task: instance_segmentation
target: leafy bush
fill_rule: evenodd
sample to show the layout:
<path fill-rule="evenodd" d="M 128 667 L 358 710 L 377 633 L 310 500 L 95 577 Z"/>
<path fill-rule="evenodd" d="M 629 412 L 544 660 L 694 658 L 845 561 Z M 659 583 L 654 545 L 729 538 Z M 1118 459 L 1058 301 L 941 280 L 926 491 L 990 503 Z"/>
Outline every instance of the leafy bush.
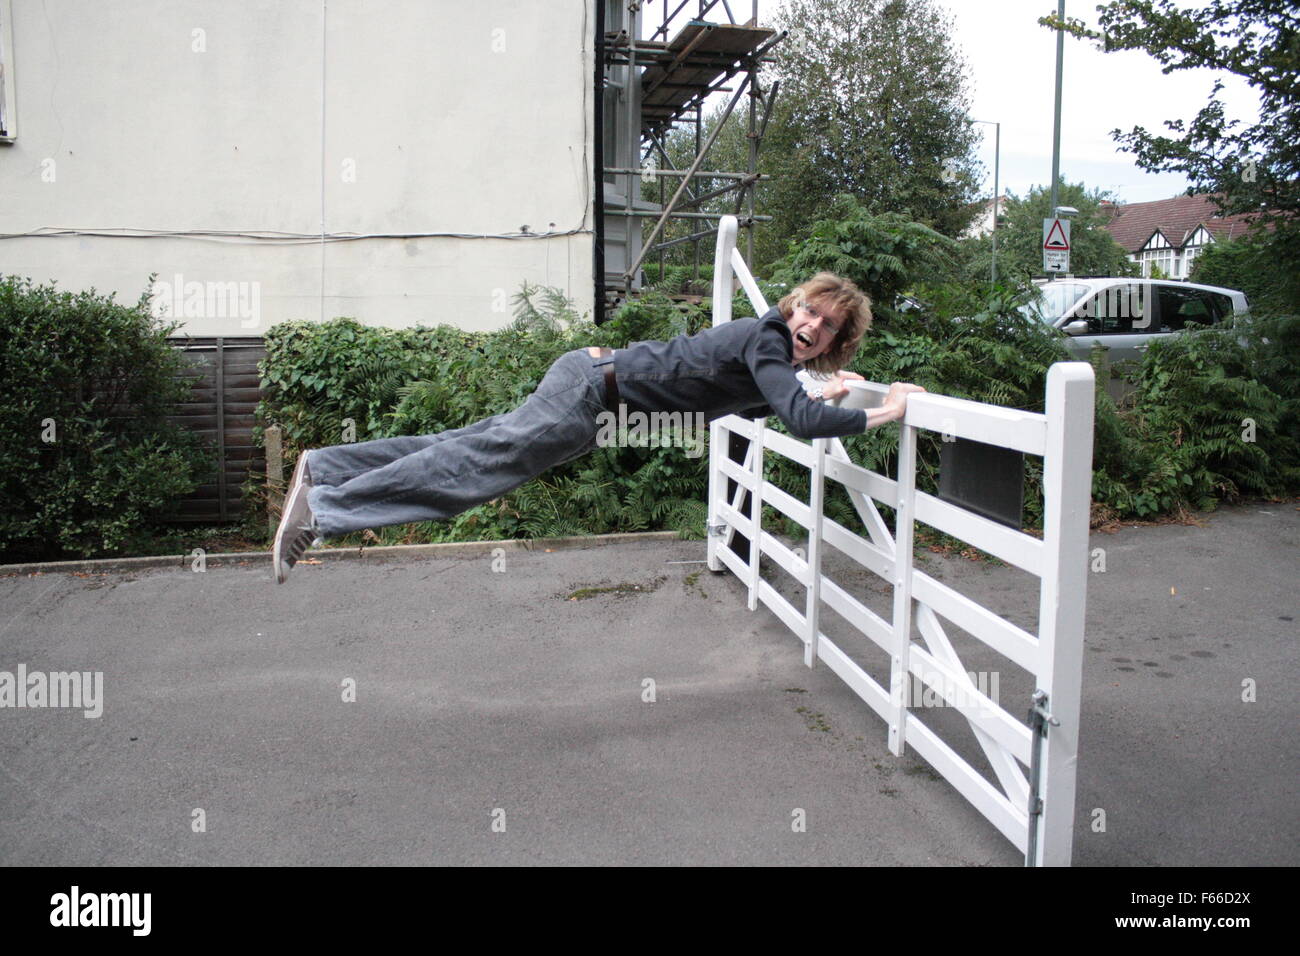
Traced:
<path fill-rule="evenodd" d="M 202 472 L 215 466 L 194 434 L 165 420 L 189 395 L 189 383 L 178 377 L 187 360 L 165 340 L 176 325 L 162 325 L 150 314 L 145 297 L 134 306 L 124 306 L 91 290 L 75 294 L 15 277 L 0 277 L 0 374 L 7 387 L 0 409 L 0 487 L 5 504 L 0 514 L 0 557 L 11 562 L 113 554 L 161 520 L 175 501 L 193 491 Z"/>
<path fill-rule="evenodd" d="M 1247 496 L 1283 497 L 1300 491 L 1300 319 L 1284 316 L 1168 337 L 1150 347 L 1135 372 L 1136 392 L 1119 408 L 1108 396 L 1102 378 L 1097 381 L 1092 494 L 1099 518 L 1131 519 L 1212 509 L 1221 501 Z M 935 393 L 1042 413 L 1047 372 L 1053 362 L 1070 360 L 1059 332 L 1022 317 L 1015 294 L 990 295 L 981 310 L 961 321 L 927 310 L 909 312 L 867 334 L 851 370 L 875 382 L 912 381 Z M 898 429 L 882 428 L 843 440 L 855 462 L 886 475 L 896 471 Z M 918 444 L 917 488 L 934 494 L 937 488 L 942 436 L 922 431 Z M 807 469 L 772 455 L 766 469 L 768 480 L 806 501 L 809 489 Z M 1025 457 L 1025 526 L 1042 527 L 1041 458 Z M 824 510 L 830 518 L 856 528 L 857 519 L 847 496 L 836 482 L 830 484 Z M 795 536 L 802 532 L 774 512 L 774 523 Z"/>
<path fill-rule="evenodd" d="M 1300 399 L 1295 385 L 1300 344 L 1300 321 L 1292 316 L 1195 330 L 1153 342 L 1136 373 L 1134 406 L 1118 412 L 1106 401 L 1099 405 L 1094 498 L 1119 517 L 1143 517 L 1192 509 L 1210 510 L 1222 499 L 1248 495 L 1271 497 L 1293 494 L 1300 485 Z"/>
<path fill-rule="evenodd" d="M 695 264 L 666 264 L 661 273 L 658 261 L 643 265 L 646 281 L 653 290 L 672 295 L 711 295 L 713 269 L 711 259 L 713 252 L 712 244 L 705 242 L 702 246 L 702 256 L 706 261 L 701 262 L 699 268 L 699 278 L 695 278 Z"/>
<path fill-rule="evenodd" d="M 291 449 L 338 443 L 345 418 L 356 421 L 355 440 L 440 432 L 516 408 L 533 391 L 557 356 L 584 345 L 619 346 L 697 332 L 710 321 L 706 312 L 650 291 L 625 306 L 601 328 L 581 319 L 559 292 L 526 286 L 515 300 L 515 322 L 495 333 L 468 333 L 445 327 L 402 330 L 369 329 L 345 318 L 319 326 L 287 322 L 268 334 L 267 391 L 259 416 L 286 424 Z M 1143 517 L 1208 506 L 1241 494 L 1291 494 L 1300 484 L 1296 392 L 1299 322 L 1283 318 L 1246 327 L 1176 336 L 1147 350 L 1132 404 L 1117 408 L 1098 381 L 1093 496 L 1102 516 Z M 876 382 L 913 381 L 940 395 L 1042 412 L 1047 369 L 1067 357 L 1061 333 L 1019 313 L 1023 290 L 929 282 L 920 307 L 893 314 L 868 334 L 850 370 Z M 432 522 L 381 532 L 381 541 L 492 539 L 671 528 L 693 536 L 703 532 L 708 458 L 689 458 L 681 448 L 601 448 L 446 523 Z M 806 271 L 833 267 L 884 295 L 914 287 L 943 256 L 946 243 L 891 219 L 854 214 L 848 226 L 820 223 L 816 237 L 759 286 L 772 304 Z M 855 461 L 884 474 L 896 469 L 898 430 L 884 427 L 844 441 Z M 808 470 L 772 455 L 766 465 L 767 478 L 797 497 L 807 497 Z M 1025 464 L 1025 522 L 1031 529 L 1042 523 L 1041 461 L 1029 456 Z M 918 451 L 918 488 L 936 491 L 941 437 L 923 432 Z M 846 494 L 833 483 L 826 505 L 826 515 L 853 528 L 857 520 Z M 1257 444 L 1241 439 L 1245 419 L 1255 422 Z M 742 293 L 733 302 L 733 315 L 753 314 Z"/>
<path fill-rule="evenodd" d="M 893 307 L 897 296 L 928 273 L 948 270 L 957 243 L 921 223 L 914 222 L 899 213 L 871 214 L 851 195 L 845 194 L 836 198 L 833 217 L 815 222 L 807 239 L 791 246 L 789 253 L 774 265 L 770 279 L 792 287 L 819 271 L 830 271 L 853 281 L 871 298 L 873 311 L 879 319 L 890 320 L 894 317 Z"/>
<path fill-rule="evenodd" d="M 342 442 L 344 418 L 355 419 L 355 440 L 441 432 L 517 408 L 534 391 L 554 360 L 569 350 L 590 345 L 621 347 L 638 340 L 664 339 L 701 330 L 708 319 L 697 307 L 680 308 L 663 294 L 649 292 L 624 306 L 600 328 L 580 318 L 560 291 L 525 285 L 515 299 L 515 321 L 494 333 L 467 333 L 445 326 L 399 330 L 367 328 L 348 318 L 322 324 L 282 323 L 268 332 L 260 422 L 282 424 L 292 451 Z M 446 522 L 427 522 L 380 532 L 383 541 L 447 541 L 605 533 L 663 528 L 697 535 L 703 532 L 707 458 L 690 458 L 682 447 L 609 447 L 554 469 L 503 497 L 471 509 Z"/>
<path fill-rule="evenodd" d="M 1257 315 L 1300 315 L 1300 253 L 1295 250 L 1300 238 L 1300 226 L 1292 225 L 1271 232 L 1256 231 L 1234 240 L 1217 242 L 1205 248 L 1197 258 L 1190 279 L 1195 282 L 1241 290 L 1246 293 L 1253 313 Z"/>

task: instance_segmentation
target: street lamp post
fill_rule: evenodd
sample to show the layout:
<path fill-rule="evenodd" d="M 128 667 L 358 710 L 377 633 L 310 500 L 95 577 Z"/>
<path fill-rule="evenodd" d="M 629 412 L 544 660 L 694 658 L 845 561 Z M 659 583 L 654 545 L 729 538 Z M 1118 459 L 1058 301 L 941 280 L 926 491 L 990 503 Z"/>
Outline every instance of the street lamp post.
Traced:
<path fill-rule="evenodd" d="M 1064 29 L 1058 26 L 1057 33 L 1055 91 L 1053 146 L 1051 193 L 1051 205 L 1054 209 L 1059 203 L 1058 181 L 1059 177 L 1063 71 Z M 1058 0 L 1057 20 L 1063 24 L 1065 15 L 1065 0 Z"/>

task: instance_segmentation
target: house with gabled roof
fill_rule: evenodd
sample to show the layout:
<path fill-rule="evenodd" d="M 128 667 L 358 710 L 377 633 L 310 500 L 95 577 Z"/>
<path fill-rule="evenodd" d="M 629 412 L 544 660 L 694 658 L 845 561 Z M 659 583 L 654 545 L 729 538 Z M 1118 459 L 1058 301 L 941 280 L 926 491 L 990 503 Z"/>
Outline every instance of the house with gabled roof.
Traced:
<path fill-rule="evenodd" d="M 1000 196 L 987 199 L 973 204 L 974 211 L 971 223 L 960 235 L 961 239 L 972 238 L 990 234 L 994 228 L 994 213 L 996 207 L 998 222 L 1004 222 L 1005 212 L 1013 198 L 1005 192 Z"/>
<path fill-rule="evenodd" d="M 1150 277 L 1154 265 L 1172 279 L 1187 279 L 1196 258 L 1210 244 L 1244 236 L 1250 229 L 1254 214 L 1221 215 L 1210 194 L 1176 196 L 1171 199 L 1122 205 L 1102 203 L 1114 213 L 1106 228 L 1129 255 L 1130 261 L 1140 265 L 1142 277 Z"/>

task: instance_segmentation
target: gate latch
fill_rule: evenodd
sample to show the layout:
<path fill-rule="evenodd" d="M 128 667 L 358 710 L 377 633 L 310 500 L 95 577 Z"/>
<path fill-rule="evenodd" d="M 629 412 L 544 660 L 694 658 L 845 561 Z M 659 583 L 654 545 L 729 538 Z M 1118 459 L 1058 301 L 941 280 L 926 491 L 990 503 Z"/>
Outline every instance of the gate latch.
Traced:
<path fill-rule="evenodd" d="M 1040 689 L 1035 691 L 1031 698 L 1031 708 L 1029 712 L 1029 718 L 1031 729 L 1036 733 L 1046 737 L 1046 725 L 1059 726 L 1061 722 L 1047 710 L 1047 694 Z"/>
<path fill-rule="evenodd" d="M 1060 726 L 1060 721 L 1048 709 L 1048 695 L 1042 689 L 1036 689 L 1032 696 L 1028 717 L 1032 736 L 1028 817 L 1028 845 L 1026 855 L 1026 866 L 1035 866 L 1037 841 L 1038 819 L 1043 810 L 1043 802 L 1040 795 L 1041 783 L 1041 743 L 1046 739 L 1048 726 Z"/>

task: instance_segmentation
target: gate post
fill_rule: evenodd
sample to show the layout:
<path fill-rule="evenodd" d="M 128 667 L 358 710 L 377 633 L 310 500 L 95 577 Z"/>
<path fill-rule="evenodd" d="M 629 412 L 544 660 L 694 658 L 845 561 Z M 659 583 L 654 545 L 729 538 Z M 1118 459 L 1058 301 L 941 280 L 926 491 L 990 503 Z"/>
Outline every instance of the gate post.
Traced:
<path fill-rule="evenodd" d="M 1035 854 L 1026 864 L 1068 866 L 1071 860 L 1078 749 L 1084 619 L 1088 578 L 1087 566 L 1095 393 L 1093 368 L 1086 362 L 1054 363 L 1047 376 L 1046 397 L 1047 436 L 1043 472 L 1044 505 L 1043 552 L 1048 560 L 1042 576 L 1039 618 L 1040 686 L 1056 723 L 1047 725 L 1041 765 L 1042 793 L 1029 795 L 1030 802 L 1042 797 L 1042 813 L 1036 817 Z"/>

